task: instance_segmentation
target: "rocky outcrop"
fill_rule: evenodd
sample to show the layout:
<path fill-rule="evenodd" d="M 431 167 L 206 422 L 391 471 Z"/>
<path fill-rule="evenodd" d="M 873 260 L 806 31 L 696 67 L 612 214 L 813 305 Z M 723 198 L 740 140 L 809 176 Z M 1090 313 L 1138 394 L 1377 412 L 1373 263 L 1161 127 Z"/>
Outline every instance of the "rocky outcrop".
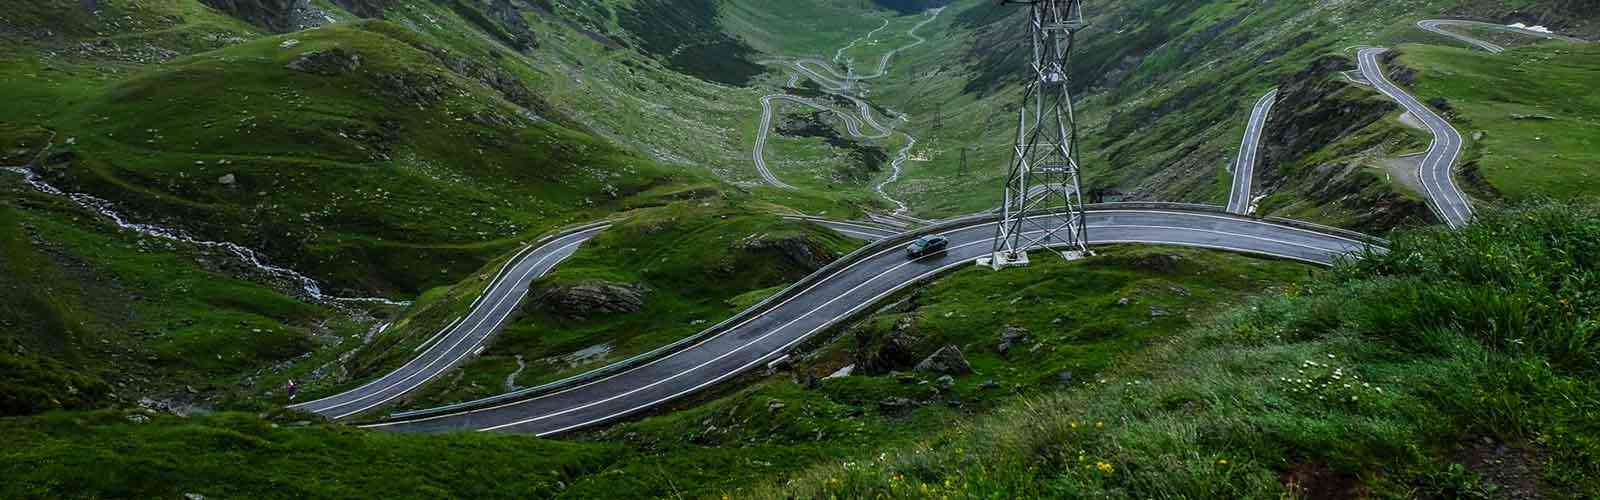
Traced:
<path fill-rule="evenodd" d="M 270 31 L 281 33 L 293 30 L 296 13 L 309 6 L 309 0 L 200 0 L 204 4 L 222 11 L 232 16 L 254 24 Z"/>
<path fill-rule="evenodd" d="M 461 17 L 515 50 L 526 52 L 537 47 L 537 38 L 522 16 L 522 10 L 509 0 L 439 0 L 440 3 L 450 8 Z"/>
<path fill-rule="evenodd" d="M 1178 271 L 1183 260 L 1181 256 L 1170 254 L 1149 254 L 1139 256 L 1134 258 L 1131 263 L 1133 267 L 1162 274 L 1172 274 Z"/>
<path fill-rule="evenodd" d="M 915 334 L 914 327 L 916 318 L 915 314 L 907 314 L 899 319 L 891 328 L 890 332 L 881 339 L 877 338 L 870 329 L 857 329 L 856 334 L 857 345 L 856 358 L 858 368 L 867 373 L 886 373 L 899 368 L 909 366 L 916 361 L 916 352 L 923 342 L 922 338 Z"/>
<path fill-rule="evenodd" d="M 1006 355 L 1014 348 L 1019 346 L 1029 338 L 1030 334 L 1028 330 L 1019 327 L 1007 326 L 1000 331 L 1000 342 L 997 350 L 1002 356 Z"/>
<path fill-rule="evenodd" d="M 1401 108 L 1385 96 L 1351 83 L 1340 73 L 1357 69 L 1348 58 L 1330 55 L 1318 59 L 1299 72 L 1281 81 L 1278 101 L 1265 127 L 1261 141 L 1257 191 L 1264 194 L 1294 189 L 1300 197 L 1320 205 L 1336 206 L 1356 215 L 1355 220 L 1344 223 L 1348 228 L 1373 233 L 1380 233 L 1397 226 L 1431 219 L 1425 204 L 1408 198 L 1379 183 L 1383 180 L 1366 174 L 1359 164 L 1367 152 L 1381 150 L 1394 138 L 1387 134 L 1357 134 Z M 1393 78 L 1403 81 L 1410 77 L 1401 67 Z M 1263 206 L 1266 215 L 1272 215 L 1273 207 Z"/>
<path fill-rule="evenodd" d="M 361 17 L 370 19 L 383 17 L 387 9 L 392 4 L 393 0 L 334 0 L 336 4 L 344 8 L 353 14 Z"/>
<path fill-rule="evenodd" d="M 446 95 L 450 85 L 444 78 L 438 75 L 423 73 L 382 74 L 376 78 L 380 93 L 396 100 L 401 104 L 419 107 L 424 107 L 439 102 Z"/>
<path fill-rule="evenodd" d="M 972 373 L 972 368 L 959 349 L 953 345 L 947 345 L 916 365 L 915 370 L 919 372 L 943 374 L 948 375 L 962 375 Z"/>
<path fill-rule="evenodd" d="M 309 0 L 200 0 L 203 4 L 221 11 L 229 15 L 274 33 L 284 33 L 317 27 L 331 22 L 329 13 L 318 7 Z"/>
<path fill-rule="evenodd" d="M 530 307 L 573 321 L 581 321 L 601 315 L 634 312 L 643 308 L 648 289 L 639 285 L 624 284 L 601 281 L 589 281 L 540 288 L 534 294 L 534 298 L 530 303 Z"/>
<path fill-rule="evenodd" d="M 809 273 L 820 269 L 838 257 L 832 251 L 804 236 L 788 236 L 784 237 L 761 237 L 741 240 L 734 245 L 734 250 L 751 251 L 769 251 L 778 253 L 785 259 Z"/>
<path fill-rule="evenodd" d="M 326 76 L 335 76 L 348 73 L 360 68 L 363 59 L 359 54 L 339 48 L 335 48 L 324 51 L 316 51 L 306 52 L 286 66 L 290 70 Z"/>

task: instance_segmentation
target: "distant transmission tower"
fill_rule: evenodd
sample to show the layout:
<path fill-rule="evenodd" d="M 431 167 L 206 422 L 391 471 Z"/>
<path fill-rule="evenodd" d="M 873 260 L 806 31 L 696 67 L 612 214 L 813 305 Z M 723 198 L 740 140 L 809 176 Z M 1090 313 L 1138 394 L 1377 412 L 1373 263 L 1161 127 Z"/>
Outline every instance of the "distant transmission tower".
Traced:
<path fill-rule="evenodd" d="M 1006 184 L 1006 191 L 992 254 L 977 263 L 997 269 L 1028 264 L 1028 251 L 1056 247 L 1064 258 L 1072 260 L 1089 255 L 1083 203 L 1079 187 L 1077 124 L 1068 84 L 1068 63 L 1077 33 L 1086 26 L 1080 0 L 1001 0 L 1001 4 L 1023 4 L 1031 7 L 1028 24 L 1033 48 L 1033 58 L 1027 69 L 1028 80 L 1019 116 L 1014 157 Z"/>

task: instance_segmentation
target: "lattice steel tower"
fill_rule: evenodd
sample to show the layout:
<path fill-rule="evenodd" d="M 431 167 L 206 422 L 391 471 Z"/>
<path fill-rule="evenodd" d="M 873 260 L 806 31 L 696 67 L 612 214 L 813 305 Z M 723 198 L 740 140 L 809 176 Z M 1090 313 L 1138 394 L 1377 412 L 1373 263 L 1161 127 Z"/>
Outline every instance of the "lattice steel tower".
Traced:
<path fill-rule="evenodd" d="M 1022 105 L 1020 109 L 1013 162 L 1010 168 L 992 255 L 978 261 L 995 269 L 1028 264 L 1027 251 L 1055 247 L 1069 261 L 1089 255 L 1083 203 L 1079 183 L 1077 124 L 1069 87 L 1068 64 L 1077 33 L 1086 26 L 1080 0 L 1001 0 L 1001 4 L 1021 4 L 1030 6 L 1029 26 L 1033 51 Z"/>

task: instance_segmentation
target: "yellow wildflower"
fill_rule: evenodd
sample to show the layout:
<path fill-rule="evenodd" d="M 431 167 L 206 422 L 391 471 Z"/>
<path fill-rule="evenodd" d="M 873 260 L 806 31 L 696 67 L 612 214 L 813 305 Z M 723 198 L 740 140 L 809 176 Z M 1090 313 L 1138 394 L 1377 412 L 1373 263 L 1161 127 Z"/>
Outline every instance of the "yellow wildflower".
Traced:
<path fill-rule="evenodd" d="M 1099 461 L 1095 464 L 1095 468 L 1104 473 L 1110 474 L 1114 471 L 1114 467 L 1110 464 L 1102 461 Z"/>

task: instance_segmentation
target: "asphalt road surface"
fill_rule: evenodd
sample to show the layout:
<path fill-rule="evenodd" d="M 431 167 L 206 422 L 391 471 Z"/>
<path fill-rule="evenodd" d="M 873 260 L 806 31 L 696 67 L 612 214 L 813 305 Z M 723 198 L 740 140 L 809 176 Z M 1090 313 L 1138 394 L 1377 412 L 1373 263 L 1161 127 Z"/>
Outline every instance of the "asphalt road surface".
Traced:
<path fill-rule="evenodd" d="M 1473 21 L 1457 20 L 1424 20 L 1418 22 L 1417 26 L 1421 29 L 1470 44 L 1492 53 L 1500 53 L 1507 50 L 1502 46 L 1465 35 L 1442 29 L 1446 26 L 1472 27 L 1502 31 L 1555 40 L 1580 42 L 1584 40 L 1555 34 L 1503 25 Z"/>
<path fill-rule="evenodd" d="M 791 220 L 799 220 L 813 223 L 850 237 L 868 241 L 875 241 L 891 237 L 903 231 L 867 223 L 848 221 L 840 221 L 810 217 L 790 217 Z"/>
<path fill-rule="evenodd" d="M 810 59 L 794 62 L 794 69 L 816 82 L 829 92 L 851 100 L 860 116 L 859 120 L 847 113 L 829 108 L 814 102 L 786 94 L 770 94 L 762 98 L 763 111 L 752 157 L 759 174 L 765 182 L 775 187 L 790 189 L 794 187 L 778 178 L 770 169 L 765 160 L 765 150 L 774 113 L 772 102 L 778 100 L 787 100 L 800 103 L 820 110 L 833 112 L 844 120 L 849 134 L 854 138 L 877 139 L 888 137 L 892 132 L 891 128 L 878 123 L 869 104 L 856 96 L 842 93 L 861 81 L 879 78 L 886 74 L 889 63 L 899 53 L 924 44 L 927 40 L 917 34 L 918 30 L 937 19 L 944 9 L 931 9 L 926 19 L 911 28 L 907 33 L 915 42 L 890 51 L 882 56 L 874 73 L 865 75 L 841 75 L 826 61 Z M 883 198 L 896 206 L 895 213 L 905 213 L 910 209 L 905 203 L 889 195 L 885 188 L 898 180 L 916 142 L 913 136 L 902 133 L 906 140 L 906 144 L 891 163 L 892 173 L 888 178 L 875 186 L 874 191 Z M 870 39 L 878 32 L 888 27 L 889 21 L 884 19 L 884 24 L 836 51 L 833 62 L 841 63 L 847 50 L 864 40 Z M 863 122 L 878 132 L 873 135 L 865 135 L 859 125 Z M 789 87 L 793 87 L 797 81 L 791 77 Z M 809 65 L 816 65 L 821 71 L 813 69 Z"/>
<path fill-rule="evenodd" d="M 1234 170 L 1232 188 L 1227 208 L 1228 212 L 1244 215 L 1249 214 L 1252 204 L 1252 189 L 1254 170 L 1258 155 L 1258 147 L 1264 126 L 1278 95 L 1278 90 L 1274 89 L 1259 99 L 1252 111 Z"/>
<path fill-rule="evenodd" d="M 320 399 L 289 406 L 336 420 L 354 416 L 381 406 L 416 389 L 449 370 L 478 351 L 488 337 L 494 334 L 527 294 L 531 280 L 544 275 L 560 262 L 575 253 L 580 245 L 609 226 L 602 225 L 557 237 L 513 257 L 474 304 L 468 314 L 425 342 L 426 350 L 406 364 L 379 378 L 354 389 Z"/>
<path fill-rule="evenodd" d="M 764 365 L 805 339 L 853 315 L 902 288 L 955 267 L 972 265 L 973 259 L 991 252 L 995 225 L 985 221 L 941 232 L 952 240 L 947 252 L 909 260 L 900 247 L 886 248 L 844 268 L 766 311 L 674 354 L 610 376 L 532 398 L 420 418 L 377 423 L 364 427 L 401 432 L 428 432 L 470 430 L 551 435 L 624 417 L 695 392 Z M 1104 210 L 1090 212 L 1087 218 L 1091 244 L 1154 243 L 1221 249 L 1323 264 L 1366 247 L 1365 243 L 1339 236 L 1223 214 L 1157 210 Z"/>
<path fill-rule="evenodd" d="M 1380 91 L 1399 103 L 1412 115 L 1424 123 L 1434 137 L 1427 153 L 1419 164 L 1418 175 L 1424 188 L 1426 196 L 1437 215 L 1451 228 L 1460 228 L 1469 223 L 1473 215 L 1470 202 L 1466 196 L 1457 186 L 1452 175 L 1454 166 L 1460 155 L 1463 144 L 1462 136 L 1453 126 L 1430 108 L 1390 81 L 1376 58 L 1389 49 L 1369 46 L 1358 51 L 1359 66 L 1364 78 Z"/>

